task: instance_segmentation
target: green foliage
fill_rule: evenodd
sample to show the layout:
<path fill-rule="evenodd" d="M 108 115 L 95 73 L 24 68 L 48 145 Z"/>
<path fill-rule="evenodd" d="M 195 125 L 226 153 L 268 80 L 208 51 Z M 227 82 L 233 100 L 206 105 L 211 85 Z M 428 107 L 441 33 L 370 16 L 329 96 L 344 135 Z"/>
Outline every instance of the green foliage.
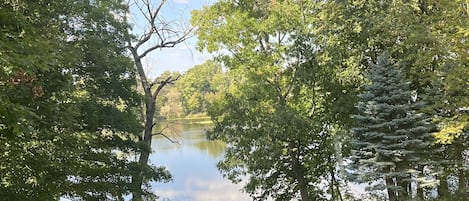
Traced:
<path fill-rule="evenodd" d="M 0 91 L 0 165 L 0 198 L 8 200 L 58 200 L 60 196 L 90 200 L 119 199 L 130 191 L 131 176 L 136 170 L 145 169 L 143 174 L 150 180 L 169 180 L 168 173 L 162 169 L 140 165 L 127 159 L 135 152 L 144 148 L 137 143 L 135 134 L 142 129 L 134 112 L 140 98 L 134 90 L 135 84 L 133 67 L 124 50 L 124 33 L 128 27 L 116 18 L 126 9 L 120 1 L 100 1 L 86 2 L 41 0 L 32 2 L 7 0 L 0 3 Z"/>
<path fill-rule="evenodd" d="M 222 69 L 221 64 L 214 61 L 208 61 L 190 69 L 185 73 L 181 75 L 177 72 L 166 72 L 162 74 L 158 80 L 171 76 L 179 79 L 173 84 L 169 85 L 162 89 L 158 98 L 157 104 L 159 115 L 166 118 L 179 118 L 190 115 L 199 114 L 206 115 L 208 108 L 217 100 L 221 98 L 222 92 L 228 88 L 230 82 L 226 74 Z"/>
<path fill-rule="evenodd" d="M 322 142 L 324 146 L 318 155 L 330 159 L 318 172 L 311 169 L 322 162 L 313 157 L 302 156 L 304 166 L 309 175 L 322 176 L 327 175 L 338 155 L 332 153 L 331 143 L 337 143 L 358 164 L 369 167 L 361 177 L 362 181 L 373 181 L 386 176 L 402 183 L 388 188 L 406 193 L 408 183 L 420 184 L 416 192 L 419 199 L 429 199 L 431 195 L 423 196 L 422 191 L 431 192 L 436 190 L 427 186 L 427 190 L 422 190 L 421 186 L 431 184 L 422 182 L 423 169 L 430 171 L 440 182 L 438 189 L 440 197 L 448 197 L 444 192 L 449 186 L 458 184 L 456 195 L 463 198 L 467 197 L 467 169 L 465 163 L 467 157 L 468 93 L 468 45 L 467 41 L 469 20 L 468 5 L 466 1 L 411 1 L 394 0 L 384 1 L 221 1 L 194 13 L 193 23 L 198 26 L 199 48 L 218 53 L 218 59 L 224 63 L 232 80 L 224 99 L 217 100 L 211 113 L 217 125 L 210 137 L 228 142 L 227 159 L 220 163 L 220 168 L 235 181 L 245 174 L 254 175 L 247 186 L 248 192 L 263 192 L 279 199 L 288 199 L 291 195 L 271 193 L 284 191 L 275 188 L 276 181 L 282 181 L 281 173 L 270 175 L 275 170 L 282 170 L 282 166 L 275 166 L 274 159 L 290 159 L 293 165 L 294 158 L 283 154 L 293 150 L 303 154 L 302 149 L 309 146 L 306 142 Z M 392 77 L 368 77 L 372 81 L 369 85 L 363 75 L 369 69 L 368 62 L 377 60 L 385 51 L 396 60 L 396 66 L 378 74 Z M 352 120 L 349 115 L 358 111 L 363 112 L 356 117 L 360 124 L 370 127 L 356 127 L 354 136 L 336 135 L 347 132 Z M 362 101 L 355 109 L 356 95 L 364 85 L 366 90 L 361 97 Z M 379 150 L 368 143 L 359 143 L 358 136 L 379 145 Z M 426 122 L 426 114 L 439 126 L 437 130 Z M 448 183 L 447 175 L 458 177 L 459 182 Z M 273 149 L 264 144 L 270 140 L 278 143 L 269 144 Z M 289 149 L 292 143 L 301 146 L 294 149 Z M 387 96 L 369 93 L 374 90 Z M 345 142 L 350 136 L 352 146 Z M 290 128 L 290 124 L 302 127 Z M 309 167 L 307 161 L 314 161 Z M 405 143 L 396 143 L 402 139 Z M 372 99 L 376 102 L 366 102 Z"/>
<path fill-rule="evenodd" d="M 270 197 L 276 200 L 321 200 L 326 198 L 325 190 L 336 200 L 341 194 L 337 187 L 336 166 L 337 156 L 341 155 L 340 151 L 336 154 L 333 141 L 340 138 L 335 135 L 347 128 L 350 121 L 348 117 L 353 108 L 357 82 L 356 75 L 346 76 L 352 74 L 352 70 L 328 64 L 320 57 L 322 53 L 317 51 L 315 36 L 311 32 L 313 28 L 308 24 L 316 20 L 313 10 L 308 10 L 316 2 L 276 1 L 221 1 L 200 11 L 195 11 L 192 19 L 194 24 L 198 26 L 199 47 L 208 51 L 220 53 L 218 59 L 227 66 L 231 84 L 222 99 L 218 99 L 210 110 L 209 114 L 215 122 L 215 128 L 209 132 L 209 138 L 223 140 L 228 144 L 224 159 L 218 165 L 219 169 L 230 179 L 236 183 L 247 176 L 248 180 L 245 189 L 256 200 L 264 200 Z M 320 185 L 324 180 L 328 181 L 326 186 Z"/>
<path fill-rule="evenodd" d="M 204 63 L 196 66 L 190 69 L 185 73 L 181 77 L 177 82 L 176 86 L 182 95 L 182 101 L 187 114 L 198 113 L 202 113 L 207 111 L 207 109 L 226 87 L 228 82 L 220 64 L 214 61 L 208 61 Z"/>
<path fill-rule="evenodd" d="M 184 108 L 182 104 L 182 98 L 181 94 L 177 88 L 175 87 L 168 87 L 163 91 L 166 92 L 162 94 L 162 97 L 165 97 L 166 101 L 162 103 L 162 106 L 159 111 L 161 116 L 169 118 L 180 118 L 184 116 Z"/>
<path fill-rule="evenodd" d="M 325 44 L 323 49 L 326 60 L 340 66 L 343 62 L 358 64 L 358 68 L 364 69 L 369 60 L 376 60 L 377 56 L 386 51 L 393 58 L 400 58 L 397 61 L 411 83 L 411 87 L 417 90 L 418 98 L 423 97 L 427 88 L 432 86 L 435 81 L 441 81 L 442 97 L 431 101 L 448 111 L 440 117 L 449 117 L 448 121 L 455 115 L 457 109 L 468 104 L 467 95 L 467 61 L 467 44 L 464 39 L 468 24 L 468 13 L 464 1 L 409 1 L 394 0 L 390 1 L 329 1 L 320 5 L 321 12 L 319 21 L 315 22 L 317 26 L 316 32 L 321 44 Z M 451 119 L 459 122 L 464 121 L 465 117 Z M 447 120 L 437 119 L 438 121 L 443 120 L 442 126 L 449 125 Z"/>
<path fill-rule="evenodd" d="M 317 43 L 320 49 L 319 61 L 335 66 L 347 66 L 349 75 L 364 72 L 369 61 L 374 61 L 382 52 L 387 52 L 393 58 L 398 58 L 397 62 L 400 69 L 410 82 L 410 87 L 416 90 L 416 99 L 424 99 L 428 104 L 422 111 L 432 116 L 434 121 L 439 127 L 435 135 L 438 141 L 446 144 L 440 156 L 432 159 L 448 171 L 454 167 L 461 169 L 461 157 L 466 149 L 464 143 L 459 143 L 465 140 L 465 130 L 467 126 L 468 113 L 464 111 L 468 104 L 467 59 L 467 35 L 469 15 L 466 1 L 434 1 L 430 0 L 412 1 L 394 0 L 390 1 L 320 1 L 309 10 L 318 10 L 319 19 L 311 22 Z M 446 173 L 438 172 L 444 175 L 462 175 L 452 170 Z M 443 159 L 451 159 L 450 165 Z M 465 177 L 456 176 L 461 179 Z M 465 194 L 459 196 L 467 197 Z"/>
<path fill-rule="evenodd" d="M 369 77 L 370 83 L 365 86 L 364 90 L 360 95 L 360 100 L 356 106 L 360 114 L 353 116 L 357 125 L 353 128 L 351 163 L 350 167 L 352 174 L 356 176 L 355 180 L 362 183 L 382 180 L 385 184 L 378 184 L 371 186 L 371 190 L 388 190 L 389 200 L 401 200 L 411 195 L 410 183 L 417 181 L 419 177 L 423 177 L 423 167 L 430 164 L 427 157 L 432 155 L 432 145 L 434 140 L 431 134 L 432 126 L 424 115 L 417 111 L 424 105 L 413 100 L 412 93 L 408 83 L 396 66 L 391 64 L 387 57 L 378 57 L 377 63 L 371 66 Z"/>
<path fill-rule="evenodd" d="M 162 118 L 179 118 L 184 116 L 184 108 L 182 102 L 182 97 L 180 91 L 176 88 L 175 84 L 171 83 L 161 89 L 160 93 L 156 101 L 156 105 L 159 117 Z M 156 79 L 158 83 L 162 81 L 170 76 L 176 78 L 181 76 L 179 72 L 175 72 L 165 71 Z"/>

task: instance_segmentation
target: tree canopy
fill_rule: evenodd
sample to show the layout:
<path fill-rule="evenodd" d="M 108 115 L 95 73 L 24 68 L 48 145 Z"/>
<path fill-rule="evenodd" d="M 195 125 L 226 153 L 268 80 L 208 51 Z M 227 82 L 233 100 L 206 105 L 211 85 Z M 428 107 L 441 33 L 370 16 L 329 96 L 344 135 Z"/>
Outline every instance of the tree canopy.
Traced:
<path fill-rule="evenodd" d="M 333 142 L 342 128 L 350 122 L 347 117 L 352 108 L 342 104 L 345 99 L 352 96 L 343 93 L 352 91 L 353 82 L 341 82 L 335 73 L 341 73 L 341 69 L 319 64 L 321 60 L 315 56 L 317 51 L 312 43 L 315 39 L 310 27 L 303 25 L 311 22 L 309 6 L 313 6 L 313 2 L 307 3 L 288 1 L 221 1 L 198 12 L 194 12 L 193 21 L 199 28 L 197 32 L 200 41 L 199 47 L 211 51 L 220 53 L 219 58 L 228 69 L 231 83 L 223 98 L 217 101 L 210 113 L 215 123 L 215 128 L 209 132 L 209 138 L 222 140 L 228 143 L 224 159 L 217 166 L 228 178 L 236 182 L 247 175 L 248 179 L 244 189 L 256 200 L 265 200 L 270 197 L 276 200 L 325 200 L 327 191 L 336 198 L 342 196 L 338 189 L 339 184 L 335 168 L 336 157 Z M 319 185 L 325 180 L 327 185 Z"/>
<path fill-rule="evenodd" d="M 125 49 L 125 35 L 128 25 L 119 21 L 127 7 L 119 1 L 53 1 L 42 0 L 33 2 L 25 1 L 3 1 L 0 5 L 1 53 L 0 86 L 0 134 L 1 153 L 0 172 L 2 176 L 0 186 L 0 194 L 3 199 L 12 200 L 57 200 L 61 197 L 83 199 L 116 200 L 129 193 L 131 188 L 131 177 L 134 171 L 142 169 L 145 175 L 156 180 L 169 178 L 154 167 L 139 164 L 127 159 L 132 153 L 145 148 L 137 143 L 135 134 L 142 128 L 134 108 L 140 104 L 139 97 L 135 90 L 135 71 Z"/>
<path fill-rule="evenodd" d="M 173 118 L 208 112 L 215 125 L 208 133 L 209 138 L 226 142 L 226 151 L 217 168 L 234 183 L 246 180 L 244 189 L 255 200 L 351 200 L 356 199 L 421 200 L 468 199 L 469 78 L 469 3 L 465 0 L 368 1 L 220 0 L 192 13 L 192 27 L 175 28 L 161 13 L 168 0 L 150 1 L 95 0 L 91 1 L 4 0 L 0 4 L 0 197 L 7 200 L 58 200 L 64 197 L 79 200 L 121 200 L 132 193 L 132 200 L 156 199 L 148 187 L 151 181 L 169 181 L 172 177 L 165 168 L 149 165 L 152 137 L 159 134 L 153 130 L 160 120 L 157 115 Z M 198 36 L 198 49 L 213 53 L 216 57 L 183 73 L 169 71 L 156 78 L 147 77 L 143 59 L 156 50 L 175 47 L 189 38 L 193 32 Z M 147 24 L 140 34 L 131 33 L 130 6 L 134 6 Z M 358 198 L 351 194 L 349 182 L 366 183 L 369 188 L 366 197 Z M 373 196 L 387 190 L 381 198 Z"/>
<path fill-rule="evenodd" d="M 428 116 L 437 127 L 423 129 L 420 138 L 413 130 L 402 127 L 393 129 L 391 133 L 400 132 L 401 137 L 407 136 L 413 142 L 397 146 L 385 145 L 387 137 L 370 142 L 369 146 L 376 147 L 385 152 L 398 152 L 405 158 L 397 157 L 395 162 L 382 161 L 386 164 L 405 161 L 398 165 L 410 171 L 426 171 L 435 182 L 425 184 L 425 190 L 416 192 L 421 199 L 445 198 L 450 185 L 459 185 L 454 196 L 467 197 L 466 172 L 464 161 L 466 147 L 463 142 L 467 133 L 467 85 L 466 38 L 468 14 L 466 1 L 273 1 L 220 1 L 194 13 L 192 20 L 198 28 L 199 48 L 215 53 L 227 68 L 232 84 L 225 93 L 224 98 L 216 101 L 210 113 L 215 123 L 215 129 L 208 133 L 210 138 L 225 140 L 228 144 L 228 149 L 219 165 L 220 170 L 234 182 L 247 176 L 248 183 L 244 188 L 256 199 L 261 200 L 269 196 L 279 200 L 298 199 L 307 200 L 312 196 L 331 195 L 330 199 L 344 199 L 346 187 L 339 184 L 346 179 L 339 169 L 360 155 L 357 136 L 350 133 L 354 120 L 350 115 L 366 111 L 367 100 L 361 95 L 372 89 L 384 92 L 394 78 L 384 77 L 378 81 L 366 76 L 373 66 L 368 65 L 385 52 L 396 61 L 397 71 L 403 73 L 401 86 L 405 88 L 388 94 L 391 98 L 405 90 L 406 98 L 401 101 L 420 103 L 407 105 L 400 117 L 410 114 L 408 121 L 422 125 L 419 119 Z M 305 175 L 327 178 L 329 188 L 320 190 L 305 185 L 301 188 L 301 171 Z M 378 115 L 393 116 L 393 110 L 382 110 Z M 417 173 L 407 174 L 410 179 L 420 180 Z M 362 122 L 363 129 L 355 126 L 354 130 L 367 129 L 370 125 Z M 307 177 L 303 177 L 308 185 L 317 182 Z M 403 107 L 403 102 L 398 101 L 387 104 Z M 395 183 L 397 191 L 406 188 Z M 450 181 L 449 177 L 458 177 L 458 182 Z M 281 185 L 292 187 L 287 189 L 276 188 Z M 423 107 L 417 107 L 422 101 L 427 104 Z M 294 169 L 295 163 L 301 165 L 300 169 Z M 387 73 L 390 69 L 386 68 L 381 74 Z M 370 81 L 379 84 L 367 85 Z M 419 151 L 409 148 L 410 144 Z M 295 155 L 301 160 L 295 162 Z M 390 123 L 397 121 L 387 118 Z"/>
<path fill-rule="evenodd" d="M 212 103 L 220 94 L 226 87 L 228 83 L 227 77 L 225 75 L 222 70 L 221 64 L 214 61 L 208 61 L 202 64 L 197 65 L 185 72 L 177 82 L 176 86 L 178 90 L 182 95 L 182 101 L 187 113 L 201 113 L 206 112 L 209 107 Z"/>

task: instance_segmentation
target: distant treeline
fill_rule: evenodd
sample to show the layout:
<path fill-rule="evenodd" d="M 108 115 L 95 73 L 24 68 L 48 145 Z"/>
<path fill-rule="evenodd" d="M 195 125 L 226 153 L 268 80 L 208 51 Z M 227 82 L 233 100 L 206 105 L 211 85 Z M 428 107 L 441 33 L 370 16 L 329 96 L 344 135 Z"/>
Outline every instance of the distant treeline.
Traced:
<path fill-rule="evenodd" d="M 221 64 L 214 61 L 208 61 L 190 69 L 182 75 L 178 72 L 164 72 L 160 77 L 164 78 L 169 76 L 176 77 L 180 76 L 175 84 L 166 86 L 162 91 L 157 102 L 157 108 L 160 117 L 169 119 L 174 118 L 181 118 L 190 115 L 194 115 L 198 116 L 203 115 L 207 115 L 207 111 L 216 99 L 218 99 L 229 86 L 229 80 L 226 72 L 224 72 Z"/>

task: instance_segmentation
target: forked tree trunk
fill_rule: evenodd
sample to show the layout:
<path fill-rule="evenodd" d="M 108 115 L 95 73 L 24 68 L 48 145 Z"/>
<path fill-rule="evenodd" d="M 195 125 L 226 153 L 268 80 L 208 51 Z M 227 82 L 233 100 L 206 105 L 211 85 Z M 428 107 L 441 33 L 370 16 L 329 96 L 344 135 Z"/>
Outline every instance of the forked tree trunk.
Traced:
<path fill-rule="evenodd" d="M 136 6 L 142 16 L 146 20 L 147 28 L 134 44 L 130 33 L 127 39 L 128 46 L 126 47 L 130 50 L 140 81 L 141 85 L 144 91 L 145 106 L 144 129 L 142 136 L 139 136 L 139 141 L 150 148 L 153 134 L 152 131 L 155 124 L 154 121 L 156 100 L 160 91 L 164 86 L 177 80 L 178 78 L 172 79 L 170 75 L 165 81 L 148 81 L 148 78 L 144 71 L 142 59 L 155 50 L 160 50 L 166 48 L 171 48 L 189 38 L 193 28 L 189 27 L 185 30 L 180 31 L 172 28 L 169 22 L 165 22 L 163 18 L 160 17 L 162 8 L 168 0 L 154 1 L 146 1 L 134 0 L 132 5 Z M 132 196 L 134 201 L 139 201 L 143 200 L 143 194 L 142 186 L 145 179 L 140 171 L 139 172 L 132 176 Z M 148 163 L 148 160 L 151 153 L 151 149 L 142 149 L 139 154 L 139 158 L 138 163 L 144 166 Z"/>
<path fill-rule="evenodd" d="M 148 83 L 146 75 L 143 69 L 141 58 L 138 54 L 136 49 L 130 48 L 134 60 L 144 93 L 145 113 L 145 117 L 143 137 L 139 137 L 139 141 L 150 147 L 151 147 L 152 135 L 153 137 L 154 118 L 156 110 L 156 100 L 161 89 L 167 84 L 173 81 L 170 76 L 166 80 L 159 82 L 157 87 L 154 91 L 152 88 L 155 83 L 156 82 Z M 143 178 L 141 174 L 135 174 L 132 179 L 132 184 L 133 188 L 132 193 L 133 197 L 133 201 L 139 201 L 143 200 L 142 193 Z M 151 152 L 151 149 L 142 149 L 139 156 L 138 164 L 146 165 L 148 162 L 149 156 Z"/>

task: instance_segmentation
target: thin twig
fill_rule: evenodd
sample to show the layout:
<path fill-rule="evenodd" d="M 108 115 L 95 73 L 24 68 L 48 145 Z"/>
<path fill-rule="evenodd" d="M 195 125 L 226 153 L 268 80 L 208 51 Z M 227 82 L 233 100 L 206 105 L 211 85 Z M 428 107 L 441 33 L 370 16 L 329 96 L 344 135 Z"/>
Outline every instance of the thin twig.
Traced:
<path fill-rule="evenodd" d="M 164 131 L 169 128 L 169 125 L 166 125 L 160 132 L 154 133 L 151 135 L 154 136 L 160 135 L 164 137 L 169 141 L 172 143 L 177 144 L 181 144 L 176 140 L 175 140 L 164 134 Z"/>
<path fill-rule="evenodd" d="M 157 49 L 168 48 L 174 47 L 176 45 L 183 42 L 184 41 L 189 38 L 192 29 L 187 30 L 182 36 L 174 40 L 168 41 L 161 40 L 160 44 L 155 45 L 147 49 L 140 55 L 139 54 L 139 58 L 143 58 L 144 57 L 149 53 Z"/>
<path fill-rule="evenodd" d="M 176 144 L 180 145 L 179 141 L 175 140 L 174 140 L 166 135 L 162 133 L 155 133 L 151 135 L 153 136 L 160 135 L 164 137 L 169 141 L 174 144 Z"/>

